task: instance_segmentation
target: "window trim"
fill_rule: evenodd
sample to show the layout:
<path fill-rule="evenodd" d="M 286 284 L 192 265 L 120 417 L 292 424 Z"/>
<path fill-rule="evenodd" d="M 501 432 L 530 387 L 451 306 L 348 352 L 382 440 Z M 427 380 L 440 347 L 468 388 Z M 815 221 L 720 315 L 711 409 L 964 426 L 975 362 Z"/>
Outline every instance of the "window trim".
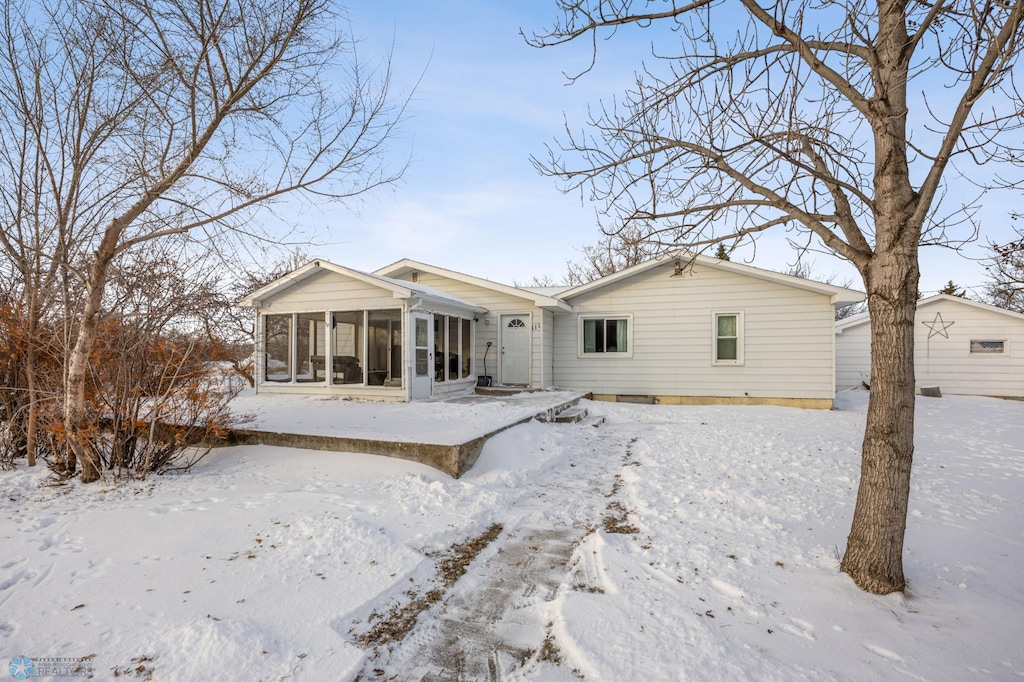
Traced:
<path fill-rule="evenodd" d="M 632 313 L 608 313 L 602 314 L 598 313 L 577 315 L 577 337 L 578 341 L 577 358 L 632 358 L 634 346 L 634 322 Z M 625 320 L 627 327 L 627 348 L 625 352 L 620 351 L 608 352 L 584 352 L 584 320 Z"/>
<path fill-rule="evenodd" d="M 732 310 L 730 311 L 712 311 L 711 316 L 711 366 L 743 366 L 745 362 L 745 339 L 744 310 Z M 720 317 L 735 316 L 737 322 L 736 339 L 737 343 L 736 354 L 736 359 L 718 359 L 718 321 Z"/>

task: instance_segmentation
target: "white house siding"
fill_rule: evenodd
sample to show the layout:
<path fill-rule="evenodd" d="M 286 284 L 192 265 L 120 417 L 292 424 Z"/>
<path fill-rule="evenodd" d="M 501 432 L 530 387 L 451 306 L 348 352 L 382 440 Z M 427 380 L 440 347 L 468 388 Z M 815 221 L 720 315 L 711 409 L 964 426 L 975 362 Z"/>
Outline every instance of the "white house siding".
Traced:
<path fill-rule="evenodd" d="M 542 350 L 543 354 L 541 370 L 542 374 L 542 388 L 549 388 L 554 386 L 554 350 L 553 346 L 554 340 L 554 314 L 548 310 L 544 310 L 542 314 Z"/>
<path fill-rule="evenodd" d="M 264 302 L 260 309 L 263 314 L 333 310 L 394 309 L 403 307 L 401 301 L 394 298 L 391 292 L 335 272 L 324 270 L 308 277 L 276 295 Z"/>
<path fill-rule="evenodd" d="M 675 277 L 670 263 L 570 299 L 578 313 L 555 315 L 554 376 L 556 386 L 590 391 L 599 394 L 742 398 L 833 399 L 834 382 L 833 351 L 833 308 L 827 296 L 765 280 L 700 265 Z M 632 357 L 600 356 L 578 357 L 578 314 L 625 314 L 632 314 Z M 742 312 L 744 317 L 744 362 L 743 366 L 712 365 L 712 312 Z"/>
<path fill-rule="evenodd" d="M 417 276 L 420 284 L 446 292 L 458 298 L 487 309 L 488 313 L 480 316 L 476 328 L 476 343 L 474 363 L 474 372 L 478 375 L 484 374 L 483 357 L 487 353 L 487 372 L 496 382 L 500 381 L 499 366 L 500 349 L 498 333 L 501 314 L 526 314 L 530 315 L 531 335 L 531 386 L 542 386 L 542 359 L 545 353 L 551 355 L 550 347 L 545 351 L 544 338 L 543 311 L 527 299 L 473 284 L 421 271 Z M 485 350 L 488 341 L 493 344 L 489 352 Z M 401 279 L 411 281 L 411 277 L 407 275 Z"/>
<path fill-rule="evenodd" d="M 843 390 L 851 388 L 857 388 L 870 383 L 870 323 L 864 323 L 846 329 L 836 335 L 836 390 Z"/>
<path fill-rule="evenodd" d="M 938 386 L 943 394 L 1024 397 L 1024 317 L 958 301 L 951 297 L 943 297 L 936 300 L 922 302 L 918 309 L 915 324 L 915 367 L 917 386 Z M 849 384 L 851 375 L 868 377 L 870 372 L 870 321 L 842 331 L 836 336 L 837 356 L 845 358 L 842 374 L 837 360 L 837 386 L 841 388 Z M 981 354 L 969 352 L 972 341 L 1005 341 L 1005 349 L 1003 354 Z M 941 315 L 948 338 L 932 331 L 924 322 L 934 323 L 937 313 Z"/>

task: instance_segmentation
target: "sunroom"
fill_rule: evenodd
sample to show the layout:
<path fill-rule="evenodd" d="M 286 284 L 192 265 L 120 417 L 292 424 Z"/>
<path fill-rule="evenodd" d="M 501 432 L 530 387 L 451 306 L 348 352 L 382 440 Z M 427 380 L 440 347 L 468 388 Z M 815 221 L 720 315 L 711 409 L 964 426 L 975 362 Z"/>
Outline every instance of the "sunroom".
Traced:
<path fill-rule="evenodd" d="M 475 353 L 476 320 L 487 310 L 425 286 L 352 270 L 323 261 L 314 261 L 246 297 L 241 303 L 256 310 L 256 392 L 277 393 L 311 393 L 401 401 L 457 393 L 475 385 L 476 360 Z"/>

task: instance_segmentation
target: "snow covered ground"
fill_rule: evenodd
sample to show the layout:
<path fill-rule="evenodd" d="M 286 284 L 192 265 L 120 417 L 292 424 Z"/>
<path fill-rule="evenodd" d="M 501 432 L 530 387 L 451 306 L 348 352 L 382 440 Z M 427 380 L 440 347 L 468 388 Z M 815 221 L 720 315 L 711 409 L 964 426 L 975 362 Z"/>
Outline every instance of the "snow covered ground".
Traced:
<path fill-rule="evenodd" d="M 409 679 L 448 675 L 555 680 L 1023 679 L 1024 666 L 1024 403 L 969 397 L 919 398 L 916 457 L 905 558 L 910 593 L 885 597 L 865 595 L 837 570 L 854 503 L 866 393 L 846 392 L 831 412 L 765 407 L 681 407 L 588 403 L 608 420 L 601 428 L 531 422 L 489 440 L 477 465 L 459 481 L 417 464 L 371 456 L 252 447 L 216 450 L 190 473 L 131 483 L 45 487 L 43 471 L 0 472 L 0 657 L 89 657 L 96 678 L 300 680 Z M 371 647 L 359 643 L 373 623 L 440 587 L 436 571 L 448 548 L 485 531 L 501 523 L 502 534 L 478 554 L 465 575 L 428 606 L 404 641 Z M 338 411 L 358 406 L 364 419 L 395 407 L 339 402 Z"/>

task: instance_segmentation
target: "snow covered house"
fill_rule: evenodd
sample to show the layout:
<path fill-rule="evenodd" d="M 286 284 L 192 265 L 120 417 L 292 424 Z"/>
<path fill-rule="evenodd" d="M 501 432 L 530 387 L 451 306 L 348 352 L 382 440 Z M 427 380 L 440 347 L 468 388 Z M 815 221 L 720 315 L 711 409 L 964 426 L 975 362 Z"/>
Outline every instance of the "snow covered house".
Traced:
<path fill-rule="evenodd" d="M 937 387 L 946 394 L 1024 397 L 1024 315 L 982 303 L 944 294 L 939 294 L 919 301 L 915 321 L 915 370 L 917 387 Z M 864 313 L 836 322 L 836 383 L 839 390 L 870 384 L 870 317 Z"/>
<path fill-rule="evenodd" d="M 407 259 L 368 274 L 319 260 L 312 262 L 246 297 L 242 304 L 257 310 L 257 391 L 310 393 L 408 401 L 463 392 L 477 385 L 477 376 L 490 376 L 495 384 L 584 390 L 600 399 L 702 404 L 709 403 L 778 404 L 830 408 L 835 389 L 833 309 L 864 299 L 860 292 L 702 256 L 655 259 L 578 287 L 518 288 Z"/>

